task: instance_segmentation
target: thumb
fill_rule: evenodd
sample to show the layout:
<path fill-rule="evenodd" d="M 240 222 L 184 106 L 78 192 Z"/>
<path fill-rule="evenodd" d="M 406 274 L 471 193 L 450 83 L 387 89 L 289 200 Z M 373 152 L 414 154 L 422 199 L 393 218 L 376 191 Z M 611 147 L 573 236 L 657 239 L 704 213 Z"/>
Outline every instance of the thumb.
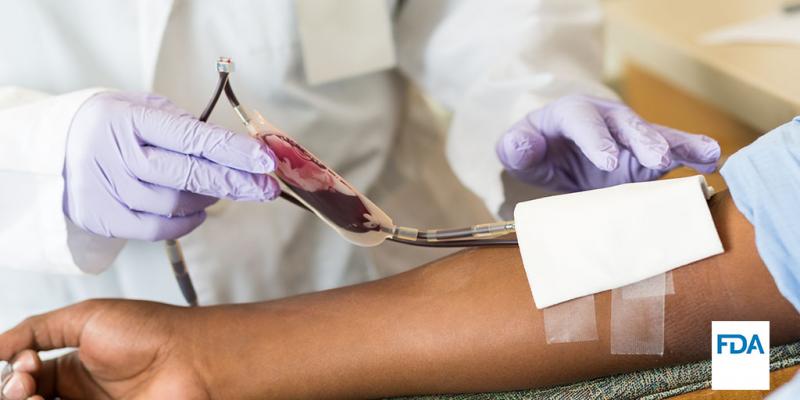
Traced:
<path fill-rule="evenodd" d="M 68 347 L 79 347 L 81 335 L 84 327 L 89 320 L 99 309 L 96 305 L 96 301 L 88 301 L 47 313 L 28 318 L 12 329 L 0 335 L 0 360 L 9 360 L 15 355 L 25 350 L 43 351 Z"/>
<path fill-rule="evenodd" d="M 496 146 L 496 152 L 500 160 L 504 167 L 511 171 L 520 171 L 528 169 L 540 163 L 545 157 L 547 150 L 547 142 L 545 137 L 525 118 L 513 126 L 501 137 Z"/>

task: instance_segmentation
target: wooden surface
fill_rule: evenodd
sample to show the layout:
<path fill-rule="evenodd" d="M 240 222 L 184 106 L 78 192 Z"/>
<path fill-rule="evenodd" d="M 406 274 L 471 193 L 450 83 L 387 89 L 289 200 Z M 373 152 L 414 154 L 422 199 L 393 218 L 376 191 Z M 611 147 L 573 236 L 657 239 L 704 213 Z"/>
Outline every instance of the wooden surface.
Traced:
<path fill-rule="evenodd" d="M 613 53 L 645 67 L 672 84 L 714 105 L 739 117 L 753 127 L 766 131 L 800 114 L 800 80 L 796 77 L 800 62 L 800 46 L 749 44 L 703 45 L 698 39 L 705 33 L 726 26 L 776 12 L 784 0 L 607 0 L 605 4 L 607 16 L 607 40 Z"/>
<path fill-rule="evenodd" d="M 765 399 L 771 391 L 716 391 L 709 389 L 689 393 L 671 398 L 675 400 L 758 400 Z M 770 386 L 773 390 L 792 379 L 797 372 L 800 371 L 800 366 L 796 366 L 775 371 L 770 374 Z"/>
<path fill-rule="evenodd" d="M 703 133 L 719 141 L 722 151 L 721 165 L 726 158 L 758 137 L 760 132 L 727 113 L 681 89 L 677 88 L 643 67 L 630 63 L 626 68 L 620 87 L 622 97 L 631 107 L 647 120 L 690 132 Z M 726 189 L 725 184 L 718 172 L 706 176 L 708 182 L 718 190 Z M 668 178 L 694 175 L 698 173 L 687 168 L 681 168 L 667 175 Z"/>

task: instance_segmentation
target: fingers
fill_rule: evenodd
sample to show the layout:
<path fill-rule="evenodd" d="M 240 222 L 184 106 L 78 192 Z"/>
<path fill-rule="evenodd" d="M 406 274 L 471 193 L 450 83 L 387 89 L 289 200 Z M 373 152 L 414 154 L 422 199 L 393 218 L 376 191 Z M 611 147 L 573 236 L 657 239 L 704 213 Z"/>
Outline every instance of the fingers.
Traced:
<path fill-rule="evenodd" d="M 92 302 L 84 302 L 79 304 L 27 319 L 12 329 L 0 335 L 0 359 L 9 359 L 16 354 L 11 364 L 13 373 L 3 381 L 1 398 L 10 400 L 27 399 L 37 393 L 37 384 L 35 377 L 43 376 L 44 368 L 36 352 L 41 351 L 67 347 L 79 347 L 81 334 L 86 323 L 94 314 L 95 307 Z"/>
<path fill-rule="evenodd" d="M 199 213 L 219 200 L 214 197 L 154 185 L 131 178 L 130 182 L 124 183 L 116 186 L 120 200 L 131 210 L 167 217 L 181 217 Z"/>
<path fill-rule="evenodd" d="M 544 136 L 536 130 L 528 120 L 524 119 L 516 124 L 503 135 L 498 142 L 495 150 L 501 162 L 507 169 L 519 171 L 528 169 L 538 164 L 545 157 L 547 150 L 547 142 Z"/>
<path fill-rule="evenodd" d="M 78 352 L 72 352 L 57 358 L 48 360 L 43 363 L 40 372 L 34 375 L 36 379 L 36 389 L 38 394 L 48 398 L 87 398 L 92 399 L 107 398 L 108 394 L 97 385 L 97 377 L 90 374 L 81 360 Z"/>
<path fill-rule="evenodd" d="M 627 107 L 609 108 L 606 113 L 606 122 L 610 130 L 620 143 L 630 149 L 640 163 L 645 167 L 659 172 L 651 174 L 654 179 L 675 168 L 682 165 L 688 166 L 702 173 L 710 173 L 714 171 L 721 153 L 718 143 L 707 136 L 686 133 L 664 126 L 653 124 L 649 124 Z"/>
<path fill-rule="evenodd" d="M 13 374 L 8 375 L 5 386 L 1 385 L 3 395 L 0 399 L 21 399 L 68 398 L 100 398 L 103 394 L 98 392 L 92 377 L 87 372 L 77 352 L 72 352 L 58 358 L 48 360 L 42 363 L 37 354 L 29 349 L 18 355 L 17 360 L 23 353 L 29 356 L 32 354 L 35 359 L 35 364 L 29 364 L 27 368 L 23 367 L 16 368 Z"/>
<path fill-rule="evenodd" d="M 604 119 L 593 104 L 579 97 L 566 97 L 554 104 L 554 109 L 543 123 L 557 126 L 562 135 L 573 141 L 587 158 L 598 168 L 604 171 L 612 171 L 617 168 L 619 160 L 619 148 L 607 127 Z"/>
<path fill-rule="evenodd" d="M 10 363 L 12 371 L 17 372 L 21 372 L 34 374 L 40 370 L 41 366 L 41 361 L 37 353 L 32 350 L 23 350 L 15 356 L 11 363 Z"/>
<path fill-rule="evenodd" d="M 133 110 L 134 123 L 137 129 L 137 136 L 146 143 L 172 151 L 204 158 L 228 167 L 253 173 L 268 173 L 273 171 L 275 167 L 275 156 L 263 142 L 247 135 L 238 134 L 220 127 L 201 122 L 191 116 L 171 113 L 167 111 L 149 107 L 141 106 Z"/>
<path fill-rule="evenodd" d="M 670 146 L 667 141 L 655 127 L 646 122 L 629 108 L 620 107 L 608 110 L 605 116 L 605 121 L 610 131 L 619 143 L 631 150 L 641 165 L 651 169 L 666 169 L 672 161 L 670 155 Z"/>
<path fill-rule="evenodd" d="M 80 346 L 80 336 L 87 321 L 93 316 L 97 309 L 94 302 L 88 301 L 29 318 L 7 332 L 0 334 L 0 359 L 9 360 L 15 355 L 25 350 L 41 351 Z"/>
<path fill-rule="evenodd" d="M 116 199 L 108 199 L 109 203 L 107 207 L 114 209 L 105 211 L 114 219 L 110 222 L 99 215 L 89 212 L 72 221 L 82 228 L 95 234 L 106 237 L 150 241 L 176 239 L 186 235 L 201 225 L 205 221 L 207 214 L 203 211 L 188 215 L 171 217 L 132 210 L 130 207 Z"/>
<path fill-rule="evenodd" d="M 176 115 L 183 116 L 191 117 L 193 114 L 179 107 L 171 101 L 168 98 L 150 93 L 145 92 L 141 97 L 141 103 L 149 106 L 155 108 L 163 110 Z"/>
<path fill-rule="evenodd" d="M 679 163 L 690 167 L 702 173 L 712 173 L 716 168 L 721 155 L 721 149 L 718 142 L 708 136 L 696 134 L 690 134 L 667 127 L 659 125 L 654 125 L 669 144 L 673 157 Z"/>
<path fill-rule="evenodd" d="M 158 148 L 146 146 L 141 149 L 140 157 L 129 162 L 129 166 L 139 179 L 154 184 L 178 190 L 182 190 L 218 198 L 229 198 L 234 200 L 257 201 L 273 200 L 280 193 L 278 182 L 267 174 L 253 174 L 229 168 L 204 159 L 173 152 Z"/>
<path fill-rule="evenodd" d="M 121 101 L 149 107 L 159 109 L 180 116 L 192 116 L 192 114 L 186 110 L 179 107 L 166 97 L 148 92 L 111 92 L 107 94 L 116 99 Z"/>
<path fill-rule="evenodd" d="M 26 399 L 35 394 L 37 387 L 35 377 L 40 371 L 42 365 L 37 353 L 31 350 L 24 350 L 18 354 L 14 358 L 4 371 L 0 379 L 0 391 L 2 399 Z"/>
<path fill-rule="evenodd" d="M 115 225 L 115 230 L 107 234 L 106 236 L 148 241 L 156 241 L 176 239 L 186 235 L 202 224 L 206 218 L 206 212 L 200 212 L 186 216 L 178 217 L 165 217 L 158 215 L 141 212 L 130 211 L 121 215 L 119 223 Z"/>
<path fill-rule="evenodd" d="M 4 400 L 25 400 L 36 394 L 36 382 L 34 378 L 30 373 L 18 372 L 14 372 L 3 384 L 0 398 Z"/>

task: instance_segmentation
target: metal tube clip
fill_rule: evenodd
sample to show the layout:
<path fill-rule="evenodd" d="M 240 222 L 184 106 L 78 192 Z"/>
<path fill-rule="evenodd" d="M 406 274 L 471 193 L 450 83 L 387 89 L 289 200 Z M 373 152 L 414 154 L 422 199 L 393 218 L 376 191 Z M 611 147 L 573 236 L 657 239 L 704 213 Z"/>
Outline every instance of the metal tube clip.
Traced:
<path fill-rule="evenodd" d="M 234 72 L 234 63 L 230 57 L 219 57 L 216 63 L 216 67 L 218 72 L 230 73 Z"/>

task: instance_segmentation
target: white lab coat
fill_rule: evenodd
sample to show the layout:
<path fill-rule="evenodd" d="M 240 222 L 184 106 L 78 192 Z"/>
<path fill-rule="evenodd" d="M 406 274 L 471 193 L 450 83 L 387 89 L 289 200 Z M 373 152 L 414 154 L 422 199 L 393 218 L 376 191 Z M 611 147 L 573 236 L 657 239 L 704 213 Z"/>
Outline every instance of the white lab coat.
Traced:
<path fill-rule="evenodd" d="M 483 222 L 497 212 L 505 196 L 494 145 L 501 132 L 527 112 L 567 93 L 609 94 L 601 84 L 600 9 L 594 0 L 410 1 L 389 4 L 386 21 L 393 34 L 396 65 L 370 66 L 369 60 L 330 74 L 335 78 L 316 85 L 309 84 L 303 54 L 314 49 L 301 41 L 298 25 L 307 30 L 345 31 L 363 17 L 358 11 L 364 0 L 337 0 L 337 19 L 316 18 L 314 24 L 303 24 L 304 16 L 291 0 L 220 2 L 205 1 L 1 0 L 0 9 L 0 149 L 0 328 L 5 328 L 28 315 L 91 297 L 124 297 L 183 303 L 161 244 L 101 238 L 82 232 L 67 221 L 62 211 L 64 145 L 72 116 L 97 87 L 154 92 L 167 96 L 183 108 L 200 112 L 217 79 L 212 64 L 218 55 L 232 56 L 238 67 L 232 79 L 240 99 L 292 135 L 370 196 L 401 225 L 427 227 L 450 226 Z M 201 304 L 255 301 L 352 283 L 396 273 L 443 253 L 388 244 L 372 249 L 354 248 L 310 214 L 282 201 L 267 204 L 221 202 L 210 209 L 205 224 L 181 240 Z M 453 113 L 446 147 L 442 127 L 414 86 Z M 211 121 L 241 131 L 227 104 L 220 102 Z M 340 46 L 341 57 L 347 58 L 350 48 L 370 48 L 370 35 L 362 35 L 360 45 Z M 313 65 L 317 75 L 326 75 L 325 63 Z"/>

